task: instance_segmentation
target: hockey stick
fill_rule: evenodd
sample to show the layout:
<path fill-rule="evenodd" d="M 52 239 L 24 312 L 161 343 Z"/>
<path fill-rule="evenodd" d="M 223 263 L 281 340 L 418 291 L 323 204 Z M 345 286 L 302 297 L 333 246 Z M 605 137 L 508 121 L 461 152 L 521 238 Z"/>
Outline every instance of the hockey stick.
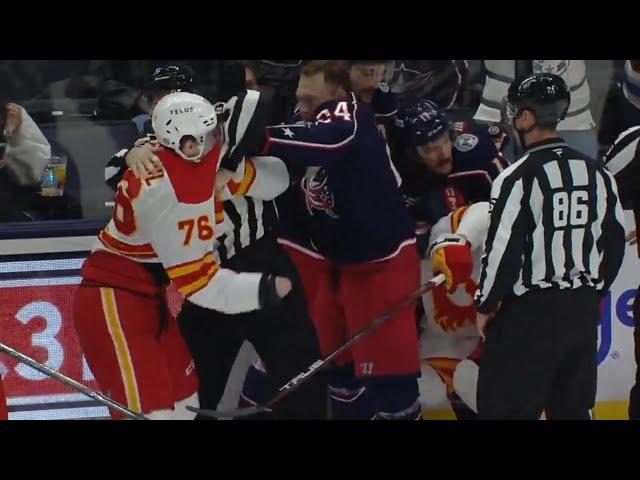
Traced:
<path fill-rule="evenodd" d="M 85 386 L 66 376 L 61 374 L 25 355 L 1 343 L 0 344 L 0 351 L 12 357 L 49 376 L 93 399 L 102 404 L 112 408 L 133 419 L 142 420 L 149 420 L 143 415 L 135 412 L 107 397 Z"/>
<path fill-rule="evenodd" d="M 264 405 L 222 411 L 207 409 L 200 409 L 188 406 L 186 408 L 191 411 L 204 416 L 219 418 L 231 418 L 251 415 L 266 412 L 271 412 L 273 406 L 296 390 L 319 371 L 328 366 L 331 361 L 363 338 L 379 328 L 383 324 L 430 290 L 444 282 L 445 274 L 439 274 L 418 289 L 405 300 L 386 313 L 377 317 L 356 333 L 347 341 L 325 358 L 318 360 L 308 367 L 306 371 L 299 374 L 280 388 L 278 394 Z"/>

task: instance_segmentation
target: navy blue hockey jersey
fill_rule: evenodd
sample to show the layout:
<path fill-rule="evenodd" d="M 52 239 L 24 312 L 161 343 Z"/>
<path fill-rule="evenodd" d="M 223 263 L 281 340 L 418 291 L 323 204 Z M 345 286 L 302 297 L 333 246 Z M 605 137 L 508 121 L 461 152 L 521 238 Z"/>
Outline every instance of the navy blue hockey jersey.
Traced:
<path fill-rule="evenodd" d="M 412 214 L 417 223 L 417 231 L 424 232 L 441 218 L 457 208 L 480 201 L 489 201 L 492 182 L 508 164 L 496 148 L 495 140 L 496 132 L 490 131 L 491 127 L 471 121 L 452 123 L 452 171 L 447 177 L 430 175 L 425 166 L 405 155 L 400 170 L 404 180 L 404 186 Z"/>
<path fill-rule="evenodd" d="M 295 203 L 298 212 L 288 211 L 281 229 L 286 239 L 287 233 L 304 236 L 307 232 L 310 244 L 315 251 L 338 264 L 353 264 L 378 260 L 394 255 L 404 245 L 415 242 L 413 223 L 407 210 L 399 187 L 401 180 L 390 159 L 385 141 L 377 127 L 373 110 L 368 104 L 357 102 L 353 94 L 348 101 L 328 101 L 316 110 L 316 121 L 292 125 L 281 125 L 268 128 L 268 138 L 264 153 L 277 156 L 287 162 L 291 173 L 305 169 L 301 177 L 285 195 L 286 201 Z"/>

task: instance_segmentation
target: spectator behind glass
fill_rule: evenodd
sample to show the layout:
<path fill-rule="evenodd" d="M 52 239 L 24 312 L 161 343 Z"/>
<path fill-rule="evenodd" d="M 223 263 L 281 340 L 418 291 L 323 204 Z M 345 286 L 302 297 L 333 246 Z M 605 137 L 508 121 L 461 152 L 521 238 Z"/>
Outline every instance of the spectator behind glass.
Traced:
<path fill-rule="evenodd" d="M 51 156 L 51 148 L 47 140 L 26 111 L 18 105 L 11 103 L 5 105 L 1 121 L 2 133 L 0 141 L 2 155 L 0 161 L 0 221 L 12 221 L 31 220 L 26 212 L 39 189 L 41 176 Z"/>
<path fill-rule="evenodd" d="M 557 127 L 558 133 L 567 143 L 571 147 L 593 158 L 598 156 L 598 144 L 594 121 L 591 111 L 591 96 L 589 84 L 586 75 L 586 65 L 585 60 L 537 60 L 527 61 L 505 60 L 484 60 L 484 66 L 486 70 L 486 77 L 480 105 L 474 117 L 479 122 L 497 124 L 501 121 L 501 107 L 510 84 L 516 77 L 517 63 L 530 62 L 523 70 L 530 70 L 517 75 L 522 78 L 532 73 L 550 73 L 560 76 L 567 84 L 571 92 L 571 100 L 569 110 L 565 119 L 560 122 Z M 517 157 L 519 152 L 506 149 L 504 153 L 508 160 L 512 161 Z"/>
<path fill-rule="evenodd" d="M 278 124 L 287 122 L 292 118 L 297 102 L 295 95 L 299 73 L 303 65 L 303 60 L 244 60 L 240 62 L 245 66 L 245 72 L 249 72 L 246 81 L 247 88 L 259 90 L 264 99 L 270 102 L 271 108 L 271 115 L 269 124 Z"/>

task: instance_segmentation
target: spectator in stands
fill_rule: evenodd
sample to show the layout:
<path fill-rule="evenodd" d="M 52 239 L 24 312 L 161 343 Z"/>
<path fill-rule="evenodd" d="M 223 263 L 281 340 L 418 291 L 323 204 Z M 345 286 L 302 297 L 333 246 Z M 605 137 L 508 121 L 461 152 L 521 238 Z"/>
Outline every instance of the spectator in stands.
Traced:
<path fill-rule="evenodd" d="M 260 90 L 263 98 L 271 104 L 270 125 L 288 122 L 293 115 L 297 102 L 295 95 L 299 73 L 303 65 L 303 60 L 244 60 L 245 72 L 250 72 L 246 78 L 246 88 Z"/>
<path fill-rule="evenodd" d="M 13 103 L 8 103 L 3 109 L 0 125 L 1 129 L 0 150 L 0 221 L 11 221 L 30 220 L 29 216 L 26 212 L 33 197 L 39 190 L 41 176 L 51 156 L 51 148 L 45 137 L 26 111 L 18 105 Z"/>
<path fill-rule="evenodd" d="M 532 73 L 551 73 L 561 76 L 570 89 L 571 93 L 570 107 L 565 119 L 558 124 L 559 133 L 569 146 L 593 158 L 597 158 L 598 150 L 598 144 L 594 121 L 591 111 L 591 94 L 586 75 L 586 65 L 585 60 L 484 60 L 484 65 L 486 72 L 485 83 L 480 104 L 474 116 L 474 120 L 484 123 L 497 124 L 501 121 L 501 108 L 509 86 L 516 77 L 524 78 Z M 512 151 L 508 148 L 503 152 L 510 162 L 520 155 L 517 148 Z"/>

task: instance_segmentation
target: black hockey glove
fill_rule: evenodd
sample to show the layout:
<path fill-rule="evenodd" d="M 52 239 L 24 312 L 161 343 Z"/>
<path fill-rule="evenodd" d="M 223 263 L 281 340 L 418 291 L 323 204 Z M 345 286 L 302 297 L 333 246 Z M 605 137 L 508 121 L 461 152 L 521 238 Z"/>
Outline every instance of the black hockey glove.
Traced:
<path fill-rule="evenodd" d="M 276 289 L 276 275 L 270 274 L 263 274 L 260 280 L 258 292 L 260 308 L 269 308 L 278 305 L 282 300 L 279 296 Z"/>

